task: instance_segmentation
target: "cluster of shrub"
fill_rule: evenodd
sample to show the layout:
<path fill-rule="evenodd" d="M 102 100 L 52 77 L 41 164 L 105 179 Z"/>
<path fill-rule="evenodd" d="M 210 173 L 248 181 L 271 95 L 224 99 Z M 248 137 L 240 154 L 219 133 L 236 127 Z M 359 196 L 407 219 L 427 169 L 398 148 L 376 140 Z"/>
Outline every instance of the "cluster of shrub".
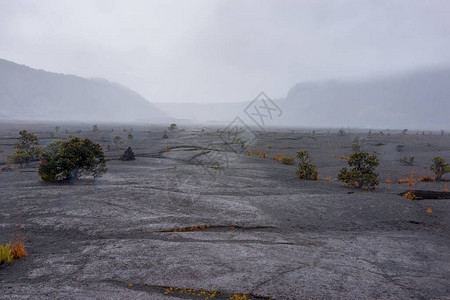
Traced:
<path fill-rule="evenodd" d="M 33 134 L 23 129 L 20 133 L 19 142 L 14 144 L 15 152 L 9 156 L 7 162 L 10 164 L 14 163 L 22 165 L 27 165 L 33 161 L 40 161 L 38 173 L 42 180 L 60 180 L 75 179 L 83 175 L 91 175 L 97 178 L 107 171 L 105 157 L 101 145 L 87 138 L 71 137 L 68 141 L 57 140 L 44 147 L 41 147 L 38 138 Z"/>
<path fill-rule="evenodd" d="M 41 147 L 38 139 L 33 133 L 23 130 L 20 134 L 19 142 L 14 144 L 15 152 L 8 157 L 8 163 L 29 164 L 30 162 L 40 160 L 38 173 L 42 180 L 67 180 L 76 179 L 80 176 L 85 175 L 91 175 L 97 178 L 107 171 L 105 157 L 101 145 L 87 138 L 71 137 L 68 141 L 57 140 L 44 147 Z M 366 186 L 373 187 L 379 184 L 378 174 L 375 170 L 379 164 L 379 160 L 375 152 L 370 154 L 362 150 L 362 146 L 359 139 L 355 138 L 352 145 L 353 153 L 347 157 L 347 161 L 350 168 L 345 167 L 341 169 L 337 177 L 340 181 L 360 187 Z M 312 163 L 309 153 L 305 150 L 301 150 L 297 152 L 297 157 L 299 161 L 296 174 L 299 179 L 318 180 L 318 173 L 317 166 Z M 450 172 L 450 166 L 442 157 L 434 157 L 430 168 L 436 175 L 436 180 L 440 180 L 445 173 Z M 414 159 L 412 156 L 408 158 L 404 157 L 405 162 L 412 163 Z M 131 148 L 126 151 L 131 151 L 130 158 L 132 153 Z M 131 158 L 134 159 L 134 153 Z"/>
<path fill-rule="evenodd" d="M 355 185 L 360 188 L 364 186 L 369 187 L 374 187 L 379 185 L 378 173 L 375 170 L 379 164 L 379 160 L 375 152 L 371 154 L 362 150 L 362 146 L 358 137 L 353 140 L 352 149 L 353 153 L 347 157 L 347 161 L 350 168 L 345 167 L 341 169 L 337 176 L 338 180 L 347 183 L 351 185 Z M 297 157 L 299 161 L 296 174 L 299 179 L 316 180 L 318 179 L 318 175 L 317 166 L 313 164 L 307 150 L 301 150 L 297 152 Z M 450 165 L 441 157 L 438 156 L 433 158 L 430 168 L 436 175 L 436 181 L 439 181 L 444 174 L 450 172 Z M 405 162 L 411 165 L 414 161 L 414 157 L 410 156 L 409 158 L 404 157 Z"/>

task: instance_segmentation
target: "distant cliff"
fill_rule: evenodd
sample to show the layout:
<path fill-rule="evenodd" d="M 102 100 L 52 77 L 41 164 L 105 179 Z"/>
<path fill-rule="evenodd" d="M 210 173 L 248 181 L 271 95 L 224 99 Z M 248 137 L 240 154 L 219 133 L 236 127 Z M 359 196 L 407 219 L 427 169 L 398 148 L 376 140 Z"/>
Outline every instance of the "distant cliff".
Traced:
<path fill-rule="evenodd" d="M 443 129 L 450 130 L 450 69 L 424 69 L 419 71 L 367 79 L 353 80 L 336 80 L 299 83 L 292 87 L 285 98 L 275 100 L 277 104 L 282 110 L 283 114 L 270 123 L 274 125 L 297 127 L 347 127 L 408 129 Z M 172 116 L 179 118 L 190 118 L 194 120 L 231 122 L 236 116 L 243 116 L 243 110 L 250 101 L 237 103 L 203 104 L 156 104 L 162 111 L 171 112 Z M 278 95 L 268 95 L 273 97 Z"/>
<path fill-rule="evenodd" d="M 450 69 L 429 69 L 401 75 L 384 77 L 375 79 L 326 81 L 314 83 L 299 83 L 290 90 L 286 98 L 279 102 L 285 113 L 281 118 L 283 123 L 294 123 L 305 126 L 362 127 L 385 128 L 413 128 L 417 129 L 426 128 L 450 128 Z"/>
<path fill-rule="evenodd" d="M 155 122 L 163 120 L 168 116 L 137 93 L 118 84 L 101 79 L 86 79 L 78 76 L 53 73 L 34 69 L 8 61 L 0 59 L 0 119 L 46 120 L 77 121 L 103 121 L 124 122 L 128 121 Z"/>

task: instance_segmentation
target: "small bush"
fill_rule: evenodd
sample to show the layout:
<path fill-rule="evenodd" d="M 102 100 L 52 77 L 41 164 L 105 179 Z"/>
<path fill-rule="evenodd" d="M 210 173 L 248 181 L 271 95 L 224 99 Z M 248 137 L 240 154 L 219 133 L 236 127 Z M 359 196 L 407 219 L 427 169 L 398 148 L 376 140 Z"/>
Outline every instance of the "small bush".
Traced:
<path fill-rule="evenodd" d="M 38 160 L 40 155 L 41 151 L 38 138 L 32 133 L 25 130 L 19 132 L 21 136 L 18 143 L 14 143 L 14 149 L 16 149 L 14 153 L 7 158 L 8 164 L 17 163 L 21 165 L 24 164 L 28 165 L 29 162 Z"/>
<path fill-rule="evenodd" d="M 88 139 L 81 139 L 77 137 L 73 137 L 68 141 L 57 141 L 45 147 L 42 156 L 41 163 L 39 166 L 38 172 L 42 180 L 65 180 L 76 179 L 80 176 L 87 174 L 93 175 L 95 177 L 99 177 L 106 172 L 106 161 L 104 157 L 104 153 L 100 145 Z"/>
<path fill-rule="evenodd" d="M 173 123 L 167 128 L 172 132 L 173 132 L 177 129 L 177 125 L 174 123 Z"/>
<path fill-rule="evenodd" d="M 295 157 L 293 156 L 282 156 L 279 160 L 280 163 L 288 165 L 293 165 L 294 163 Z"/>
<path fill-rule="evenodd" d="M 133 138 L 133 136 L 130 132 L 127 136 L 127 140 L 132 140 Z"/>
<path fill-rule="evenodd" d="M 400 159 L 400 162 L 405 165 L 411 166 L 414 165 L 414 158 L 415 160 L 414 156 L 410 155 L 409 156 L 405 155 Z"/>
<path fill-rule="evenodd" d="M 450 165 L 446 163 L 446 161 L 442 158 L 438 156 L 432 159 L 432 165 L 430 166 L 430 170 L 432 170 L 436 175 L 436 181 L 439 181 L 444 174 L 450 172 Z"/>
<path fill-rule="evenodd" d="M 374 152 L 371 156 L 367 152 L 359 151 L 361 152 L 356 152 L 349 156 L 348 160 L 348 164 L 351 168 L 350 170 L 345 167 L 341 169 L 338 175 L 339 180 L 347 183 L 352 185 L 356 183 L 359 188 L 363 186 L 368 186 L 373 187 L 379 184 L 378 173 L 375 172 L 375 168 L 379 165 L 379 160 Z"/>
<path fill-rule="evenodd" d="M 309 154 L 306 150 L 301 150 L 297 152 L 297 157 L 299 160 L 299 162 L 296 173 L 297 178 L 301 179 L 312 180 L 316 180 L 318 179 L 318 175 L 317 166 L 313 164 L 312 163 Z"/>

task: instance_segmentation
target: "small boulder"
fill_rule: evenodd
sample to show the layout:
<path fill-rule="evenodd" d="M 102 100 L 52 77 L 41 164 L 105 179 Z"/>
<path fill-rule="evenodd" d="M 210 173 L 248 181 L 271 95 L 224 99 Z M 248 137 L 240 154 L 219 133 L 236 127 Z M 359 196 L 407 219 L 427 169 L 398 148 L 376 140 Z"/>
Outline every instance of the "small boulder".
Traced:
<path fill-rule="evenodd" d="M 128 147 L 128 148 L 123 154 L 120 158 L 120 160 L 124 161 L 128 161 L 135 160 L 135 154 L 133 152 L 131 147 Z"/>

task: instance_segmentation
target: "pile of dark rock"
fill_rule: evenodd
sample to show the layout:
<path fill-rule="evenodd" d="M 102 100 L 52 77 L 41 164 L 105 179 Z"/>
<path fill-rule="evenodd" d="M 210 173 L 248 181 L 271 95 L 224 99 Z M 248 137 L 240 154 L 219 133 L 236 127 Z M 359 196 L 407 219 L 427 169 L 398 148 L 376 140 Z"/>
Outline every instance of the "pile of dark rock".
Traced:
<path fill-rule="evenodd" d="M 128 147 L 128 148 L 123 154 L 120 158 L 120 160 L 124 161 L 128 161 L 135 160 L 135 154 L 133 152 L 131 147 Z"/>

